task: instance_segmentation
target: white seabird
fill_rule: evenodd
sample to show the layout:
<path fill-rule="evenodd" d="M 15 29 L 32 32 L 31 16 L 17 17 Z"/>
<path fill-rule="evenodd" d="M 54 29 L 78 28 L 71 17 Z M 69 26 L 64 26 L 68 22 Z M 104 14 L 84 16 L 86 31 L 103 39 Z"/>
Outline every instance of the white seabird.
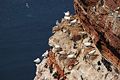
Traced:
<path fill-rule="evenodd" d="M 57 69 L 55 68 L 52 73 L 52 76 L 56 71 L 57 73 Z"/>
<path fill-rule="evenodd" d="M 120 11 L 116 11 L 114 12 L 118 14 L 119 12 Z"/>
<path fill-rule="evenodd" d="M 69 23 L 73 24 L 77 22 L 77 20 L 75 19 L 73 20 Z"/>
<path fill-rule="evenodd" d="M 117 9 L 120 9 L 120 7 L 117 7 Z"/>
<path fill-rule="evenodd" d="M 40 58 L 38 58 L 33 61 L 37 64 L 40 63 Z"/>
<path fill-rule="evenodd" d="M 76 56 L 74 54 L 70 54 L 66 57 L 68 58 L 72 58 Z"/>
<path fill-rule="evenodd" d="M 63 13 L 66 15 L 64 16 L 69 16 L 70 14 L 70 12 L 68 11 Z"/>
<path fill-rule="evenodd" d="M 90 37 L 88 37 L 84 39 L 83 42 L 84 43 L 88 42 L 90 39 Z"/>
<path fill-rule="evenodd" d="M 52 28 L 58 28 L 60 26 L 55 26 Z"/>
<path fill-rule="evenodd" d="M 64 34 L 66 32 L 68 31 L 65 29 L 63 29 Z"/>
<path fill-rule="evenodd" d="M 64 16 L 65 21 L 66 20 L 70 20 L 70 16 Z"/>
<path fill-rule="evenodd" d="M 60 45 L 56 45 L 58 44 L 54 45 L 56 49 L 60 48 Z"/>
<path fill-rule="evenodd" d="M 96 50 L 93 50 L 88 53 L 91 54 L 92 54 L 96 52 Z"/>
<path fill-rule="evenodd" d="M 61 21 L 62 22 L 64 22 L 65 21 L 63 17 Z"/>
<path fill-rule="evenodd" d="M 64 51 L 60 51 L 59 54 L 65 54 L 65 52 Z"/>
<path fill-rule="evenodd" d="M 82 34 L 88 34 L 84 31 L 78 33 Z"/>
<path fill-rule="evenodd" d="M 85 47 L 91 46 L 92 43 L 90 42 L 86 42 L 85 41 L 84 46 L 87 46 Z"/>
<path fill-rule="evenodd" d="M 56 48 L 52 48 L 52 52 L 54 53 L 58 50 Z"/>
<path fill-rule="evenodd" d="M 56 20 L 56 25 L 58 26 L 60 24 L 58 20 Z"/>
<path fill-rule="evenodd" d="M 47 57 L 48 54 L 48 50 L 46 50 L 46 51 L 43 55 L 42 53 L 42 57 Z"/>
<path fill-rule="evenodd" d="M 30 8 L 28 3 L 25 4 L 27 8 Z"/>

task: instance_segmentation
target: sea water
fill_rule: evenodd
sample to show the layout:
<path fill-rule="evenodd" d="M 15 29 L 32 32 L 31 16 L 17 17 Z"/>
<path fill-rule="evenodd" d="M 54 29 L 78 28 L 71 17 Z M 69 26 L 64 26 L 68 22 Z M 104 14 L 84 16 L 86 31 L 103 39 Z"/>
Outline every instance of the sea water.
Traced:
<path fill-rule="evenodd" d="M 65 13 L 68 9 L 72 14 L 73 12 L 73 0 L 0 0 L 0 80 L 33 80 L 35 76 L 35 72 L 36 68 L 34 62 L 33 64 L 33 60 L 40 56 L 49 48 L 48 44 L 48 40 L 49 38 L 52 34 L 52 28 L 55 24 L 56 20 L 60 20 L 64 15 L 64 11 Z"/>

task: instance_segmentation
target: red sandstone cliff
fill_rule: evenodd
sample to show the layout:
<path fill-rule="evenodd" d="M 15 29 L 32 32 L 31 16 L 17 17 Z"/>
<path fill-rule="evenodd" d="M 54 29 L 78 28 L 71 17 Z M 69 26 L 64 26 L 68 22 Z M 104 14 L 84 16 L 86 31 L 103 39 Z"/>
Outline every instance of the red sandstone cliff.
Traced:
<path fill-rule="evenodd" d="M 66 12 L 64 18 L 61 19 L 60 23 L 57 23 L 53 28 L 52 32 L 54 33 L 49 39 L 49 43 L 50 49 L 43 54 L 43 60 L 38 64 L 36 64 L 37 67 L 36 72 L 36 76 L 34 80 L 120 80 L 120 0 L 74 0 L 75 15 L 72 15 L 68 13 L 70 12 Z"/>

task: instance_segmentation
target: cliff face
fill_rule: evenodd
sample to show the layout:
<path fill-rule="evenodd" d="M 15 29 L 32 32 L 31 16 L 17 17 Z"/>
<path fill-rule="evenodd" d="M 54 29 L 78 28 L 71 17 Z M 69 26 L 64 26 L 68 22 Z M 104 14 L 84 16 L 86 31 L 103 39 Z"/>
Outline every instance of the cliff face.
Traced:
<path fill-rule="evenodd" d="M 68 12 L 66 12 L 64 18 L 62 18 L 60 22 L 56 22 L 56 26 L 54 26 L 52 30 L 53 34 L 49 39 L 49 43 L 50 49 L 45 52 L 42 56 L 43 57 L 42 61 L 38 64 L 36 64 L 36 75 L 34 79 L 35 80 L 120 80 L 120 25 L 120 12 L 120 8 L 117 6 L 120 6 L 119 0 L 113 1 L 115 0 L 74 0 L 75 14 L 76 15 L 72 15 Z"/>

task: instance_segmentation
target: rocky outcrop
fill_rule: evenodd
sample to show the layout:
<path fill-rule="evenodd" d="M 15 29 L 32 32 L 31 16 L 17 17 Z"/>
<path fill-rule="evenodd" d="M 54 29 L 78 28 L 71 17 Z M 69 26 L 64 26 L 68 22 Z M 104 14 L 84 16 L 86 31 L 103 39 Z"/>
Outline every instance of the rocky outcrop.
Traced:
<path fill-rule="evenodd" d="M 36 64 L 37 69 L 36 70 L 36 75 L 34 79 L 35 80 L 120 80 L 120 25 L 120 12 L 120 8 L 117 6 L 120 6 L 119 0 L 113 1 L 115 0 L 74 0 L 75 14 L 75 15 L 70 14 L 70 11 L 66 12 L 64 18 L 62 18 L 59 22 L 57 21 L 55 26 L 54 26 L 52 30 L 53 34 L 49 39 L 49 43 L 50 49 L 45 52 L 42 56 L 43 59 L 40 63 Z"/>
<path fill-rule="evenodd" d="M 119 1 L 120 3 L 120 0 L 116 1 L 116 2 L 113 0 L 111 0 L 112 2 L 111 4 L 110 0 L 90 0 L 91 1 L 85 0 L 86 1 L 80 0 L 74 0 L 74 5 L 76 13 L 77 14 L 79 19 L 83 25 L 84 29 L 90 34 L 94 37 L 94 42 L 103 55 L 105 57 L 110 61 L 117 67 L 120 68 L 119 62 L 120 56 L 120 25 L 119 27 L 120 21 L 120 7 L 117 6 L 120 6 Z M 87 2 L 88 4 L 93 3 L 94 1 L 94 4 L 88 5 L 87 6 Z M 113 7 L 111 9 L 111 6 L 115 6 Z"/>

